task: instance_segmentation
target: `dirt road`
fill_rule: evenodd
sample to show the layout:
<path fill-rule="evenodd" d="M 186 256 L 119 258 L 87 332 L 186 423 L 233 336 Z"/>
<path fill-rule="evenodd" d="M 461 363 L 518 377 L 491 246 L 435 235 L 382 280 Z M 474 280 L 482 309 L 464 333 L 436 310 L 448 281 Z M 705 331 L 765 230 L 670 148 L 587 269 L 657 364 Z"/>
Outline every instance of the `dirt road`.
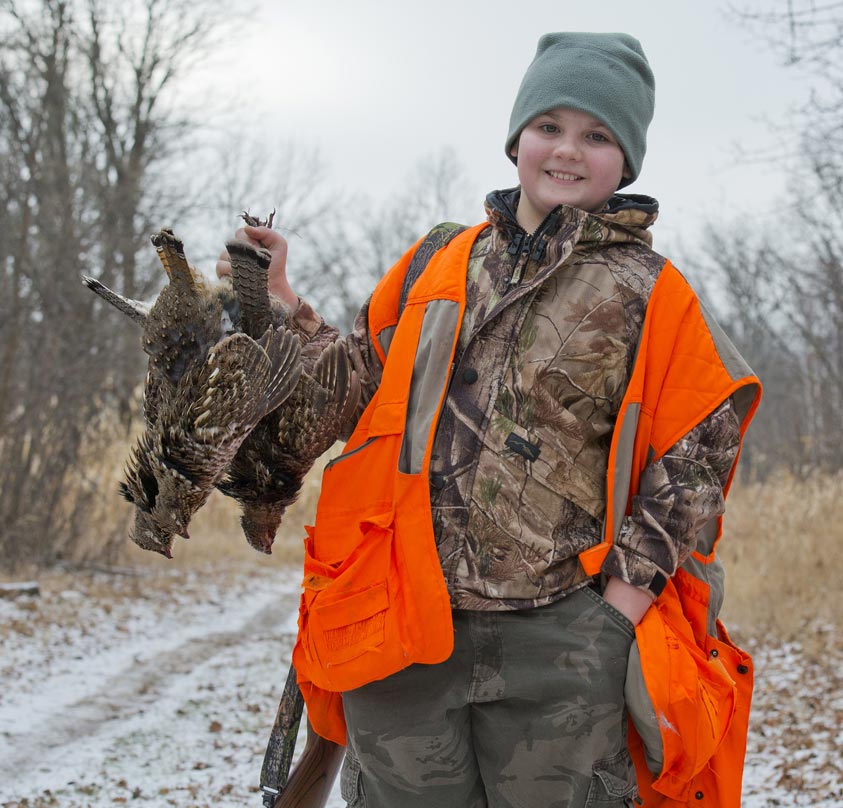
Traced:
<path fill-rule="evenodd" d="M 18 628 L 31 628 L 31 634 L 4 635 L 0 713 L 0 806 L 90 808 L 128 801 L 143 806 L 261 806 L 258 779 L 264 749 L 286 672 L 292 643 L 298 597 L 297 580 L 275 574 L 259 573 L 215 581 L 203 576 L 176 576 L 159 591 L 157 582 L 149 582 L 150 591 L 129 599 L 90 582 L 76 580 L 73 589 L 48 593 L 28 604 L 4 604 L 7 620 L 14 609 Z"/>
<path fill-rule="evenodd" d="M 298 572 L 283 569 L 185 570 L 169 568 L 166 574 L 57 576 L 42 581 L 42 595 L 0 601 L 0 801 L 1 808 L 99 808 L 124 803 L 151 808 L 211 808 L 261 808 L 258 780 L 264 750 L 289 663 L 298 597 Z M 770 643 L 752 649 L 759 667 L 745 780 L 743 808 L 778 806 L 843 806 L 843 766 L 839 755 L 843 709 L 843 654 L 839 632 L 817 638 L 824 652 L 812 663 L 798 646 Z M 343 806 L 335 787 L 329 808 Z"/>

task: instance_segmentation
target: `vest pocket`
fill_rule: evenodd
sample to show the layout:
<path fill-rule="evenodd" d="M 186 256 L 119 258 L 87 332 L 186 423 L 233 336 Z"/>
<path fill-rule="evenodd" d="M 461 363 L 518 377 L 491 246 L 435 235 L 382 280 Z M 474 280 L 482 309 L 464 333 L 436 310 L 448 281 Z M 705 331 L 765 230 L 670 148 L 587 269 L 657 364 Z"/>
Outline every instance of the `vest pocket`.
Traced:
<path fill-rule="evenodd" d="M 337 690 L 349 689 L 359 673 L 355 661 L 370 652 L 378 653 L 385 640 L 390 601 L 388 580 L 393 543 L 393 513 L 389 512 L 360 521 L 356 527 L 348 519 L 335 521 L 333 527 L 345 526 L 338 538 L 348 548 L 343 560 L 332 563 L 320 560 L 319 556 L 325 554 L 316 549 L 325 543 L 330 548 L 336 543 L 329 534 L 316 536 L 311 528 L 305 544 L 305 567 L 303 603 L 300 637 L 303 641 L 306 653 L 325 673 L 326 681 L 315 681 L 321 688 L 336 678 Z"/>
<path fill-rule="evenodd" d="M 654 783 L 661 794 L 681 801 L 690 781 L 704 769 L 729 732 L 737 706 L 738 690 L 730 671 L 736 671 L 744 656 L 724 639 L 704 636 L 704 646 L 700 647 L 677 594 L 675 588 L 692 585 L 684 571 L 679 570 L 663 593 L 636 628 L 638 653 L 630 654 L 626 693 L 628 712 L 642 741 L 647 766 L 656 777 Z M 748 715 L 748 693 L 745 709 Z"/>
<path fill-rule="evenodd" d="M 383 643 L 384 637 L 385 616 L 389 601 L 386 581 L 356 592 L 342 593 L 326 604 L 325 599 L 315 607 L 314 614 L 324 631 L 325 658 L 327 662 L 336 664 L 348 661 Z"/>

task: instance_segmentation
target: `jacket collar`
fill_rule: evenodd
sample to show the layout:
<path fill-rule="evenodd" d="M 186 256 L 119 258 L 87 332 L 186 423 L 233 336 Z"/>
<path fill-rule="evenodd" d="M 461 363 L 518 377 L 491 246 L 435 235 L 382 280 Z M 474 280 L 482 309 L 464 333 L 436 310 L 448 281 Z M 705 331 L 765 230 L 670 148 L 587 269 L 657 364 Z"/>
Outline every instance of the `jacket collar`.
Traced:
<path fill-rule="evenodd" d="M 570 224 L 581 226 L 579 244 L 605 242 L 634 242 L 648 247 L 652 246 L 652 236 L 648 228 L 656 221 L 658 214 L 658 202 L 652 197 L 634 194 L 615 194 L 608 202 L 604 211 L 594 214 L 564 205 L 559 206 L 549 213 L 533 234 L 527 234 L 517 221 L 516 214 L 520 193 L 520 186 L 509 189 L 492 191 L 486 198 L 485 206 L 488 219 L 492 226 L 499 230 L 516 251 L 520 251 L 526 240 L 545 241 L 563 233 L 570 233 Z"/>

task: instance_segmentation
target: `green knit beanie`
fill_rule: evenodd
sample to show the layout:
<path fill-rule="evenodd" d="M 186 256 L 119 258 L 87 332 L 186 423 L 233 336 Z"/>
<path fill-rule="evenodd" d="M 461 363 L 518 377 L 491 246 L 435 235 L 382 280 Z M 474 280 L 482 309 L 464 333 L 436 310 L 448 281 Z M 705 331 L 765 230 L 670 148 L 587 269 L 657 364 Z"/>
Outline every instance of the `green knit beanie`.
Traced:
<path fill-rule="evenodd" d="M 639 41 L 630 35 L 619 33 L 548 33 L 539 40 L 536 54 L 521 83 L 511 115 L 505 153 L 515 163 L 511 150 L 522 130 L 534 117 L 559 107 L 565 107 L 588 113 L 606 125 L 617 139 L 625 155 L 632 177 L 622 179 L 619 188 L 629 184 L 639 175 L 646 149 L 646 133 L 654 111 L 654 77 Z"/>

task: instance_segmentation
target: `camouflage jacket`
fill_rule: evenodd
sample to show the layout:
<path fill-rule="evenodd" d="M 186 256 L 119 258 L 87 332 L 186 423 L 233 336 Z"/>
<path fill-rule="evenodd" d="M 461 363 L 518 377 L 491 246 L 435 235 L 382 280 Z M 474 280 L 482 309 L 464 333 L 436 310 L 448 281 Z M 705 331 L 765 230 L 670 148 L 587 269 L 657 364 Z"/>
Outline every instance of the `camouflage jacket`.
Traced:
<path fill-rule="evenodd" d="M 608 454 L 615 420 L 632 368 L 648 298 L 665 259 L 652 251 L 649 227 L 658 215 L 655 201 L 645 197 L 616 196 L 599 216 L 563 206 L 553 211 L 530 237 L 515 220 L 518 190 L 491 193 L 486 204 L 490 226 L 476 239 L 469 261 L 465 312 L 448 393 L 437 427 L 431 459 L 430 478 L 434 534 L 454 608 L 497 610 L 528 608 L 550 603 L 588 582 L 576 555 L 602 539 Z M 737 455 L 740 423 L 729 400 L 647 468 L 617 540 L 602 570 L 646 590 L 658 576 L 670 577 L 691 552 L 700 527 L 723 512 L 723 486 Z M 367 306 L 363 306 L 347 343 L 369 399 L 377 387 L 382 369 L 368 333 Z M 318 335 L 319 328 L 312 322 L 306 329 Z"/>

